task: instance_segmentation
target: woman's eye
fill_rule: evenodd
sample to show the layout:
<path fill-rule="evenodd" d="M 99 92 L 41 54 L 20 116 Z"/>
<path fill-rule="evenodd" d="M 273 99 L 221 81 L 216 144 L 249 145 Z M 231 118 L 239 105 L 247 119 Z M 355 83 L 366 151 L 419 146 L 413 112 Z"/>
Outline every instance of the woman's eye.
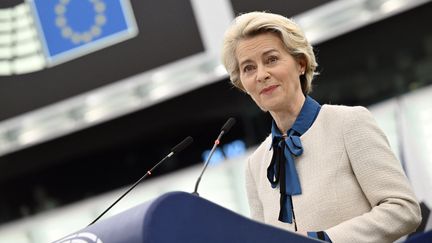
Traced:
<path fill-rule="evenodd" d="M 249 72 L 253 70 L 255 68 L 251 65 L 246 65 L 243 69 L 244 72 Z"/>
<path fill-rule="evenodd" d="M 277 57 L 275 56 L 270 56 L 267 60 L 268 63 L 273 63 L 277 61 Z"/>

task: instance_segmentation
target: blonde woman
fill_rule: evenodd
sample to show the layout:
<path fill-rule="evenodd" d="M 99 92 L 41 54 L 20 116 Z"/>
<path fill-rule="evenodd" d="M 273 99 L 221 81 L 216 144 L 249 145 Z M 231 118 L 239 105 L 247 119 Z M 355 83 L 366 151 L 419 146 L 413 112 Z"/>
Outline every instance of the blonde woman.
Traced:
<path fill-rule="evenodd" d="M 367 108 L 330 105 L 321 105 L 308 95 L 311 91 L 311 85 L 317 65 L 312 48 L 301 29 L 292 21 L 280 15 L 261 12 L 252 12 L 238 16 L 225 34 L 222 58 L 234 86 L 247 93 L 263 111 L 269 112 L 273 119 L 271 126 L 271 133 L 250 157 L 246 167 L 246 184 L 251 215 L 256 220 L 292 231 L 330 242 L 340 243 L 369 242 L 392 242 L 416 229 L 421 220 L 419 205 L 399 162 L 391 150 L 384 134 L 378 127 Z"/>

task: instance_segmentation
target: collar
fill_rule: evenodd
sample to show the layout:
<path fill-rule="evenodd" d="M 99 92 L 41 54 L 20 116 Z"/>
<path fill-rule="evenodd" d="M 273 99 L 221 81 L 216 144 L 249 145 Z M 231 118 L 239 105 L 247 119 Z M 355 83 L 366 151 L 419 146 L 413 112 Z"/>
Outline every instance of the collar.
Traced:
<path fill-rule="evenodd" d="M 312 125 L 319 113 L 321 106 L 319 103 L 309 96 L 306 96 L 306 98 L 300 112 L 295 121 L 293 125 L 285 134 L 289 134 L 295 132 L 300 136 L 304 134 Z M 271 134 L 272 132 L 272 141 L 277 137 L 282 137 L 282 135 L 276 124 L 274 120 L 272 122 Z"/>

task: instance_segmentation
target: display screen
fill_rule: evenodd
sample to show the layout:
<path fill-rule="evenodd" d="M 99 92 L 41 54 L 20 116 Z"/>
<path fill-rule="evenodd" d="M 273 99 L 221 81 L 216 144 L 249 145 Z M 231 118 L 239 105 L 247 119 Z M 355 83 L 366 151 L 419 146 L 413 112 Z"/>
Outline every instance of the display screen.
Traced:
<path fill-rule="evenodd" d="M 63 41 L 68 38 L 72 41 L 76 33 L 75 40 L 82 47 L 89 39 L 85 32 L 85 26 L 98 24 L 104 27 L 112 27 L 110 32 L 105 33 L 107 35 L 127 30 L 126 18 L 117 18 L 122 22 L 111 26 L 108 20 L 110 16 L 121 17 L 122 11 L 112 12 L 113 5 L 121 5 L 125 2 L 129 3 L 131 11 L 137 27 L 137 35 L 115 43 L 104 44 L 98 49 L 63 60 L 61 64 L 52 63 L 48 59 L 48 65 L 35 72 L 0 74 L 0 121 L 31 111 L 98 88 L 132 76 L 204 51 L 197 25 L 190 2 L 171 0 L 165 1 L 107 0 L 90 1 L 86 4 L 71 4 L 75 1 L 58 0 L 49 2 L 41 1 L 31 1 L 25 3 L 31 6 L 29 12 L 39 3 L 47 3 L 38 8 L 44 22 L 50 15 L 44 12 L 50 12 L 57 27 L 46 28 L 44 33 L 53 38 L 49 31 L 63 28 Z M 4 32 L 0 31 L 2 36 L 16 33 L 10 42 L 0 43 L 2 50 L 11 50 L 9 55 L 4 54 L 0 59 L 3 64 L 9 62 L 12 69 L 17 62 L 14 53 L 25 51 L 23 43 L 17 43 L 16 38 L 25 34 L 33 18 L 37 25 L 37 16 L 32 16 L 30 12 L 26 21 L 14 18 L 8 19 L 4 15 L 0 20 L 3 26 L 10 26 L 10 31 Z M 66 51 L 71 46 L 63 45 L 56 45 L 49 47 L 45 44 L 44 51 L 54 62 L 58 54 Z M 66 21 L 81 8 L 82 23 L 70 23 Z M 90 26 L 89 33 L 93 35 L 95 40 L 106 36 Z M 10 7 L 4 11 L 11 14 L 22 14 L 13 7 Z M 39 38 L 43 27 L 39 22 L 38 30 L 40 34 L 33 38 Z M 24 54 L 19 59 L 27 60 Z M 17 49 L 18 44 L 24 48 Z M 45 39 L 46 43 L 53 40 Z M 71 31 L 66 30 L 69 26 Z"/>

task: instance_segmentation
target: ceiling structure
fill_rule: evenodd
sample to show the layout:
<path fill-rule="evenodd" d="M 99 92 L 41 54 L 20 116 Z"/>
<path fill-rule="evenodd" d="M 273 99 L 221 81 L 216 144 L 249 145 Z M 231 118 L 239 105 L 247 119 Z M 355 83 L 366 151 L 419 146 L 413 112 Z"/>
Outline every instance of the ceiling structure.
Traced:
<path fill-rule="evenodd" d="M 198 46 L 198 48 L 190 47 L 189 56 L 178 59 L 187 52 L 179 56 L 165 57 L 165 61 L 174 58 L 179 60 L 154 68 L 150 68 L 155 65 L 150 63 L 144 72 L 133 71 L 133 75 L 109 84 L 111 79 L 93 75 L 86 79 L 105 79 L 107 84 L 99 83 L 89 87 L 78 89 L 73 93 L 62 90 L 65 94 L 56 97 L 59 101 L 54 98 L 44 101 L 31 100 L 27 106 L 6 112 L 2 115 L 3 121 L 0 122 L 0 155 L 9 153 L 105 122 L 123 115 L 143 109 L 198 88 L 228 78 L 226 73 L 218 58 L 219 46 L 213 40 L 220 40 L 224 30 L 231 20 L 234 12 L 227 1 L 223 1 L 211 4 L 200 1 L 192 1 L 192 6 L 182 6 L 184 9 L 195 10 L 196 21 L 189 20 L 191 25 L 197 24 L 200 32 L 200 36 L 195 32 L 196 41 L 188 46 Z M 312 0 L 292 6 L 291 11 L 280 13 L 289 16 L 295 15 L 294 19 L 303 27 L 308 38 L 314 45 L 369 24 L 428 2 L 427 0 L 405 1 L 398 0 L 331 1 L 319 7 L 314 6 Z M 34 91 L 30 86 L 10 91 L 7 86 L 3 89 L 3 102 L 19 102 L 14 97 L 16 92 L 23 93 Z M 232 5 L 236 12 L 248 11 L 252 9 L 264 9 L 258 2 L 256 6 L 233 0 Z M 24 2 L 12 7 L 0 11 L 1 15 L 7 15 L 8 11 L 21 13 L 30 2 Z M 147 13 L 137 12 L 137 16 L 141 31 L 138 39 L 145 38 L 149 27 L 143 25 L 140 16 Z M 59 69 L 51 72 L 46 72 L 45 76 L 35 74 L 31 79 L 46 79 L 46 75 L 55 76 L 58 80 L 64 70 Z M 6 83 L 20 83 L 20 77 L 12 76 L 0 79 L 0 85 L 2 80 Z M 69 69 L 77 73 L 80 68 L 92 72 L 87 68 L 72 65 Z M 276 9 L 282 9 L 278 0 L 272 7 Z M 199 36 L 203 40 L 204 50 L 200 51 L 201 46 Z M 134 45 L 125 47 L 134 53 Z M 79 75 L 72 78 L 85 82 Z M 134 9 L 145 8 L 134 3 Z M 178 47 L 174 44 L 165 43 L 164 46 Z M 150 33 L 158 32 L 160 25 Z M 128 71 L 118 77 L 132 74 Z M 125 48 L 119 49 L 124 57 Z M 92 68 L 104 70 L 100 65 Z M 90 62 L 102 63 L 96 59 Z M 192 35 L 187 35 L 189 43 Z M 5 26 L 5 21 L 1 21 L 1 25 Z M 86 89 L 90 89 L 83 93 L 79 93 Z M 178 41 L 178 36 L 172 36 Z M 246 5 L 250 9 L 243 9 Z M 153 48 L 158 45 L 149 45 Z M 52 81 L 50 85 L 56 86 Z M 112 57 L 117 54 L 111 53 Z"/>

